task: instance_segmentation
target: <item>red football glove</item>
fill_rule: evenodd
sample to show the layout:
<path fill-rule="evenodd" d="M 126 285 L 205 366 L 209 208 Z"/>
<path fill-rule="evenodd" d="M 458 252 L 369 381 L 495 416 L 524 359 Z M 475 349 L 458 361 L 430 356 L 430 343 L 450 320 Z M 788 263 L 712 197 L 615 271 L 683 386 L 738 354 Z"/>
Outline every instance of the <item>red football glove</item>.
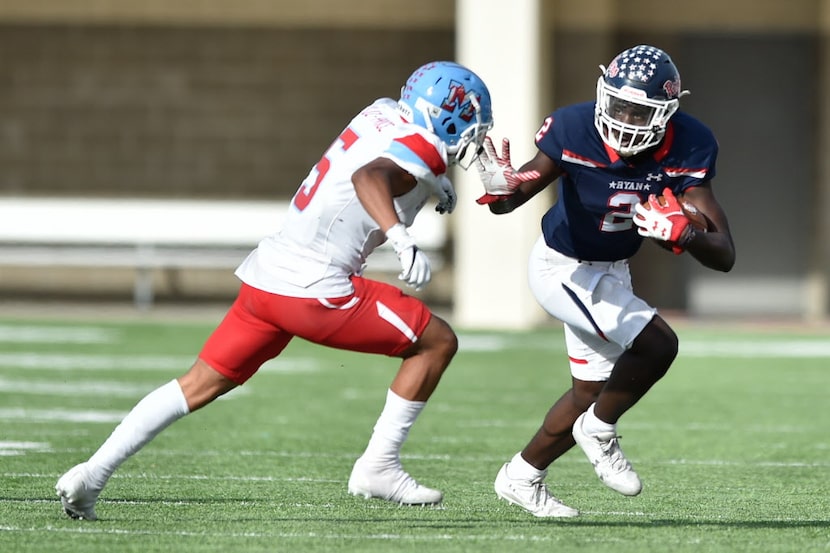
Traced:
<path fill-rule="evenodd" d="M 663 192 L 664 204 L 660 203 L 655 194 L 649 195 L 647 204 L 635 204 L 635 215 L 633 219 L 638 228 L 638 232 L 641 236 L 669 242 L 675 244 L 682 243 L 684 235 L 690 223 L 677 199 L 669 188 L 665 188 Z M 682 247 L 679 247 L 680 252 L 674 252 L 679 253 L 683 251 Z"/>
<path fill-rule="evenodd" d="M 485 205 L 501 200 L 506 196 L 513 194 L 516 188 L 523 182 L 535 179 L 540 175 L 538 171 L 529 171 L 517 172 L 511 165 L 509 140 L 505 137 L 502 142 L 502 156 L 498 156 L 491 138 L 487 136 L 484 141 L 482 154 L 476 159 L 476 166 L 486 193 L 476 200 L 478 204 Z"/>

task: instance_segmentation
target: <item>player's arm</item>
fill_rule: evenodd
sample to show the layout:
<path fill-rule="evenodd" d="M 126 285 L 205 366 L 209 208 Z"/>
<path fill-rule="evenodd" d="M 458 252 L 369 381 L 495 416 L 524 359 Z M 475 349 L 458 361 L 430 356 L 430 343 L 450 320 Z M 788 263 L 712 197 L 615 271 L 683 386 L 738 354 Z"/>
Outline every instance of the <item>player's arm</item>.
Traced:
<path fill-rule="evenodd" d="M 727 272 L 734 266 L 736 256 L 735 249 L 726 214 L 716 199 L 711 186 L 711 180 L 701 185 L 687 189 L 684 194 L 684 198 L 694 204 L 707 218 L 709 225 L 708 231 L 704 233 L 698 232 L 690 242 L 684 248 L 703 265 L 712 269 Z"/>
<path fill-rule="evenodd" d="M 377 158 L 357 170 L 352 176 L 352 182 L 357 196 L 366 211 L 378 224 L 381 229 L 385 231 L 400 222 L 394 207 L 393 198 L 405 194 L 414 188 L 417 183 L 415 177 L 392 161 L 386 158 Z"/>
<path fill-rule="evenodd" d="M 564 172 L 550 157 L 541 151 L 537 151 L 536 156 L 517 169 L 517 173 L 537 172 L 538 176 L 520 183 L 510 195 L 493 198 L 487 204 L 491 212 L 495 214 L 502 214 L 509 213 L 525 203 L 561 176 Z"/>
<path fill-rule="evenodd" d="M 377 158 L 358 169 L 352 176 L 352 181 L 357 197 L 367 212 L 384 232 L 398 257 L 402 268 L 398 278 L 418 291 L 431 280 L 431 269 L 429 260 L 425 253 L 418 248 L 413 237 L 409 234 L 404 224 L 399 220 L 393 202 L 393 198 L 407 193 L 417 185 L 415 177 L 392 161 L 385 158 Z"/>

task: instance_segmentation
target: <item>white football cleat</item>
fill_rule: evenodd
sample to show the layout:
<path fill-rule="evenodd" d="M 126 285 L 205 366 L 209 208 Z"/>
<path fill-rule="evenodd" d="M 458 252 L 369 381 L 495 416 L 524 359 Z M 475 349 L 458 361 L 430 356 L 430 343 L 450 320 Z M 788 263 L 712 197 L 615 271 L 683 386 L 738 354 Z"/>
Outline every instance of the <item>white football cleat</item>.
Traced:
<path fill-rule="evenodd" d="M 639 477 L 623 453 L 618 442 L 619 436 L 612 432 L 606 432 L 593 435 L 586 434 L 582 429 L 585 413 L 579 416 L 574 424 L 572 433 L 575 440 L 592 464 L 597 475 L 603 483 L 612 489 L 626 496 L 636 496 L 642 491 L 642 484 Z"/>
<path fill-rule="evenodd" d="M 384 466 L 374 466 L 360 457 L 355 463 L 348 482 L 348 490 L 350 494 L 368 499 L 373 498 L 378 498 L 402 505 L 432 505 L 441 503 L 443 496 L 441 491 L 422 486 L 407 473 L 397 464 L 390 467 Z"/>
<path fill-rule="evenodd" d="M 80 519 L 93 521 L 98 519 L 94 508 L 102 488 L 96 488 L 92 486 L 90 476 L 85 463 L 81 463 L 67 471 L 58 481 L 55 487 L 56 493 L 60 498 L 65 514 L 74 519 Z"/>
<path fill-rule="evenodd" d="M 502 466 L 495 479 L 494 488 L 497 495 L 511 504 L 518 505 L 537 517 L 543 518 L 550 517 L 575 517 L 579 515 L 579 511 L 568 506 L 552 495 L 543 481 L 547 473 L 534 480 L 513 479 L 508 476 L 507 472 L 508 462 Z"/>

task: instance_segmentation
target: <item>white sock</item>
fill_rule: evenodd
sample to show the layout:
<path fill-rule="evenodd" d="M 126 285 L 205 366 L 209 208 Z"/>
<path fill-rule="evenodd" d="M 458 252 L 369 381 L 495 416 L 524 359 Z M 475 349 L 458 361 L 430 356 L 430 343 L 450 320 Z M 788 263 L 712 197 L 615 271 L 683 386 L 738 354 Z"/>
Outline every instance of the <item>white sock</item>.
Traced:
<path fill-rule="evenodd" d="M 506 470 L 509 478 L 520 480 L 527 480 L 532 481 L 545 475 L 547 471 L 538 469 L 526 461 L 520 452 L 515 454 L 509 463 Z"/>
<path fill-rule="evenodd" d="M 398 462 L 400 450 L 408 435 L 410 429 L 425 406 L 425 402 L 406 400 L 396 394 L 390 389 L 387 393 L 386 403 L 374 427 L 373 432 L 363 456 L 365 458 L 389 462 Z"/>
<path fill-rule="evenodd" d="M 598 418 L 595 414 L 594 410 L 595 404 L 592 404 L 587 411 L 582 423 L 582 431 L 589 435 L 594 435 L 602 433 L 616 432 L 616 425 L 605 422 Z"/>
<path fill-rule="evenodd" d="M 125 417 L 87 463 L 91 475 L 102 487 L 113 473 L 125 460 L 138 451 L 166 427 L 190 412 L 179 383 L 175 379 L 145 396 Z"/>

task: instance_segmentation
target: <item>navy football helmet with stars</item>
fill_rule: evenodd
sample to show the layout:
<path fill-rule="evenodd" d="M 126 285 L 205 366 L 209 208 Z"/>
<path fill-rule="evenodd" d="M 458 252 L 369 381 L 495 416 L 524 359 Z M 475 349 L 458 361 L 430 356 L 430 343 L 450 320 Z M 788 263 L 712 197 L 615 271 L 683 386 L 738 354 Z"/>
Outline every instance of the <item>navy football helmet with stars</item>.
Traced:
<path fill-rule="evenodd" d="M 647 45 L 638 45 L 622 52 L 613 59 L 607 68 L 601 65 L 602 74 L 597 82 L 597 100 L 595 108 L 595 125 L 603 141 L 622 157 L 635 155 L 655 146 L 661 142 L 665 134 L 669 120 L 679 107 L 679 98 L 689 92 L 682 90 L 679 72 L 669 55 L 659 48 Z"/>

